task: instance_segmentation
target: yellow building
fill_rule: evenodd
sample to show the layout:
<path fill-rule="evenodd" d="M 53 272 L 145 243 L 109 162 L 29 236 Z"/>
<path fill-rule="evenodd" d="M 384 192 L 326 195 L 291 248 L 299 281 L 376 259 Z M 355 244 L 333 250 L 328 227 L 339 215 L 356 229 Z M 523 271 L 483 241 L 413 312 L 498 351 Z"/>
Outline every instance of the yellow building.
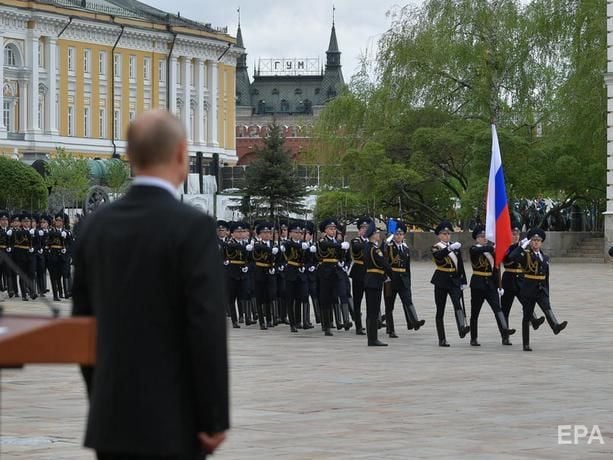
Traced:
<path fill-rule="evenodd" d="M 221 162 L 236 163 L 235 132 L 235 62 L 243 50 L 235 46 L 236 39 L 228 35 L 226 29 L 216 28 L 164 12 L 134 0 L 3 0 L 0 4 L 0 82 L 4 83 L 0 97 L 0 153 L 51 153 L 58 147 L 75 154 L 102 158 L 124 153 L 126 128 L 130 120 L 142 112 L 154 108 L 165 108 L 183 119 L 188 134 L 190 155 L 202 151 L 206 159 L 218 152 Z"/>

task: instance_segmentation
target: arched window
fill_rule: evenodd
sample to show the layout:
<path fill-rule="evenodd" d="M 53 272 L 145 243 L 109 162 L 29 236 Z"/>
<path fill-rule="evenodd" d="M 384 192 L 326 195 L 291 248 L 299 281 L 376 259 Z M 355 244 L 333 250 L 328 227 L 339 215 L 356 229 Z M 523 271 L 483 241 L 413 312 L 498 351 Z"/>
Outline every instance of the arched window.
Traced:
<path fill-rule="evenodd" d="M 280 103 L 280 111 L 283 112 L 289 112 L 289 103 L 287 100 L 283 99 Z"/>
<path fill-rule="evenodd" d="M 14 44 L 7 44 L 4 49 L 4 65 L 10 67 L 17 67 L 21 65 L 20 60 L 19 52 Z"/>

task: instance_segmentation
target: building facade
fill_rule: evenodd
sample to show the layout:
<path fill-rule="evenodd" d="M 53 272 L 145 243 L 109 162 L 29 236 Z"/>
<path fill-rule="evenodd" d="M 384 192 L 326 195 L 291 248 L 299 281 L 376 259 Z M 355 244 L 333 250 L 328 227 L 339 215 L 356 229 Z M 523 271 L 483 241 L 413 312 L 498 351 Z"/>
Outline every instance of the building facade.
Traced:
<path fill-rule="evenodd" d="M 4 85 L 0 94 L 0 154 L 38 154 L 51 153 L 60 147 L 73 154 L 101 158 L 124 154 L 126 129 L 130 120 L 148 109 L 166 108 L 184 120 L 191 156 L 200 150 L 205 158 L 211 158 L 215 152 L 226 164 L 236 162 L 235 131 L 235 77 L 236 61 L 242 51 L 227 31 L 170 14 L 134 0 L 43 0 L 39 1 L 3 0 L 0 6 L 0 81 Z"/>
<path fill-rule="evenodd" d="M 254 152 L 262 143 L 262 138 L 266 136 L 269 127 L 274 121 L 283 128 L 286 148 L 296 157 L 309 146 L 313 126 L 319 114 L 327 102 L 340 94 L 344 85 L 340 56 L 334 23 L 333 22 L 326 57 L 325 68 L 322 69 L 319 58 L 289 59 L 259 59 L 257 66 L 254 66 L 253 81 L 250 80 L 247 63 L 247 54 L 243 53 L 237 60 L 236 87 L 236 102 L 237 106 L 236 133 L 238 164 L 247 164 L 255 158 Z M 245 49 L 240 23 L 237 33 L 238 48 Z"/>

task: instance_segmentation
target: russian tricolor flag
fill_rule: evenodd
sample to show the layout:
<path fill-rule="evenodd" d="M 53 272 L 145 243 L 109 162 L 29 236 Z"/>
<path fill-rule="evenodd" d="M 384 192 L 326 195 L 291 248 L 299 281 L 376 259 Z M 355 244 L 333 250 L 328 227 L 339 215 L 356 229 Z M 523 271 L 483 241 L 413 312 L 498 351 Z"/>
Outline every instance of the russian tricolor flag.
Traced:
<path fill-rule="evenodd" d="M 495 125 L 492 125 L 492 151 L 488 185 L 486 208 L 486 238 L 496 244 L 495 257 L 495 265 L 498 267 L 512 241 L 511 226 L 502 164 L 499 144 Z"/>

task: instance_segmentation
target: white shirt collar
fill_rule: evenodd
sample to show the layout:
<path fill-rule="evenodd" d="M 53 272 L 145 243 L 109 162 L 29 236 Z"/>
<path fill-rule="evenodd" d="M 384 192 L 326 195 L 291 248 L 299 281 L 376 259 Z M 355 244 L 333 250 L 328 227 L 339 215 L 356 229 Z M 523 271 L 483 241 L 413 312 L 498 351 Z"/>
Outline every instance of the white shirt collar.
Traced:
<path fill-rule="evenodd" d="M 173 197 L 177 198 L 177 189 L 168 181 L 164 179 L 158 177 L 150 176 L 136 176 L 131 183 L 135 186 L 151 186 L 161 188 L 171 193 Z"/>

